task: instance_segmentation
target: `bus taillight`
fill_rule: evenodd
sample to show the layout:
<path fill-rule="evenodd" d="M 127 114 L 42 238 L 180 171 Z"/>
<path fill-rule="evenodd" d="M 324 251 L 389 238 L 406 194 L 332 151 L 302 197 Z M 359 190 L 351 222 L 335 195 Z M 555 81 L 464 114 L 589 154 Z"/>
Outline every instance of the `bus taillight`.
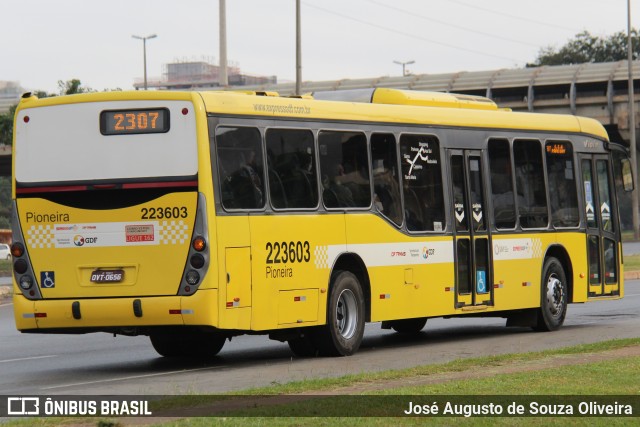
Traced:
<path fill-rule="evenodd" d="M 33 285 L 33 279 L 30 275 L 25 275 L 20 278 L 20 287 L 25 290 L 26 290 L 30 289 Z"/>
<path fill-rule="evenodd" d="M 186 277 L 186 282 L 190 285 L 197 285 L 200 280 L 200 276 L 198 272 L 194 270 L 191 270 L 187 272 Z"/>
<path fill-rule="evenodd" d="M 27 272 L 28 268 L 28 264 L 26 260 L 22 259 L 17 259 L 14 263 L 14 271 L 18 274 L 23 274 Z"/>
<path fill-rule="evenodd" d="M 190 259 L 190 263 L 193 268 L 198 269 L 202 268 L 205 264 L 205 260 L 203 256 L 200 254 L 194 254 Z"/>
<path fill-rule="evenodd" d="M 21 243 L 17 242 L 16 242 L 12 244 L 11 248 L 11 252 L 12 256 L 16 258 L 21 257 L 24 253 L 24 247 Z"/>
<path fill-rule="evenodd" d="M 205 237 L 199 236 L 193 240 L 192 245 L 195 250 L 199 252 L 203 251 L 206 247 L 206 242 L 204 238 Z"/>

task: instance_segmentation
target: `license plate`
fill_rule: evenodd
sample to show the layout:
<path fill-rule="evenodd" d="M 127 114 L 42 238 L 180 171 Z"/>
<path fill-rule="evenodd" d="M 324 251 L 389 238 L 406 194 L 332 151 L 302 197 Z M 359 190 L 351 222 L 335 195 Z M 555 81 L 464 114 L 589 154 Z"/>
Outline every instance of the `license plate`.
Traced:
<path fill-rule="evenodd" d="M 114 269 L 112 270 L 94 270 L 91 274 L 90 281 L 94 283 L 118 283 L 124 281 L 124 270 L 120 269 Z"/>

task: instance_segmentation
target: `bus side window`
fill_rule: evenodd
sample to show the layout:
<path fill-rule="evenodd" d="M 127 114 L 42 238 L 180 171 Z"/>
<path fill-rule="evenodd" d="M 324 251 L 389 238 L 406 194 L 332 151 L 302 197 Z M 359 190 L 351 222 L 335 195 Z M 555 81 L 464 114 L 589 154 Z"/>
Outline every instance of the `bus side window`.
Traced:
<path fill-rule="evenodd" d="M 221 127 L 216 129 L 216 140 L 219 176 L 222 199 L 222 204 L 225 209 L 259 209 L 263 207 L 265 198 L 264 173 L 261 138 L 259 130 L 255 128 L 243 128 Z"/>
<path fill-rule="evenodd" d="M 363 133 L 355 132 L 320 131 L 318 138 L 320 157 L 320 167 L 323 191 L 323 204 L 329 208 L 365 208 L 371 206 L 371 192 L 369 166 L 369 161 L 367 151 L 367 140 Z"/>
<path fill-rule="evenodd" d="M 371 151 L 373 170 L 374 194 L 374 200 L 375 208 L 383 215 L 399 226 L 402 222 L 402 212 L 398 169 L 397 148 L 395 138 L 393 134 L 373 134 L 371 137 Z"/>
<path fill-rule="evenodd" d="M 446 223 L 444 213 L 444 202 L 439 143 L 436 137 L 429 135 L 417 135 L 405 134 L 400 137 L 400 142 L 405 222 L 409 231 L 444 231 Z"/>
<path fill-rule="evenodd" d="M 316 165 L 316 157 L 313 134 L 310 130 L 287 129 L 270 129 L 266 131 L 267 164 L 269 177 L 270 197 L 272 206 L 277 209 L 292 208 L 315 208 L 318 203 L 318 195 Z"/>
<path fill-rule="evenodd" d="M 541 146 L 540 141 L 536 140 L 515 140 L 513 145 L 516 175 L 516 183 L 518 203 L 518 210 L 520 225 L 524 228 L 544 228 L 548 226 L 549 218 L 547 203 L 546 189 L 544 177 Z"/>
<path fill-rule="evenodd" d="M 545 149 L 549 187 L 553 190 L 549 192 L 550 198 L 552 217 L 552 222 L 555 227 L 577 227 L 579 224 L 579 212 L 577 198 L 577 189 L 572 147 L 569 142 L 561 141 L 548 141 Z"/>
<path fill-rule="evenodd" d="M 489 157 L 490 161 L 491 191 L 493 204 L 495 225 L 499 229 L 513 229 L 516 225 L 515 201 L 513 187 L 513 177 L 511 163 L 511 152 L 508 140 L 500 139 L 491 139 L 488 144 Z"/>

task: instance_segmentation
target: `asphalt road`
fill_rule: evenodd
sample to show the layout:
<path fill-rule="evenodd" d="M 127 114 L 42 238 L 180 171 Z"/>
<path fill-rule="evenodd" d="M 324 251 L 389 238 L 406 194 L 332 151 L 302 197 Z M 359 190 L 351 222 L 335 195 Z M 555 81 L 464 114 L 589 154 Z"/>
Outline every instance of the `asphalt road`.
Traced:
<path fill-rule="evenodd" d="M 619 301 L 608 301 L 570 306 L 565 325 L 561 330 L 551 333 L 535 333 L 526 328 L 504 328 L 504 319 L 431 319 L 418 337 L 406 338 L 389 331 L 382 331 L 379 324 L 368 324 L 362 347 L 356 355 L 343 358 L 322 358 L 302 359 L 294 358 L 287 345 L 269 340 L 262 336 L 246 336 L 234 338 L 217 357 L 208 362 L 172 361 L 157 356 L 146 337 L 113 337 L 107 334 L 71 335 L 41 335 L 21 334 L 15 330 L 11 304 L 0 305 L 0 395 L 53 394 L 162 394 L 217 393 L 310 378 L 331 377 L 367 371 L 376 371 L 442 362 L 461 358 L 549 349 L 616 338 L 640 337 L 640 280 L 626 281 L 626 297 Z"/>

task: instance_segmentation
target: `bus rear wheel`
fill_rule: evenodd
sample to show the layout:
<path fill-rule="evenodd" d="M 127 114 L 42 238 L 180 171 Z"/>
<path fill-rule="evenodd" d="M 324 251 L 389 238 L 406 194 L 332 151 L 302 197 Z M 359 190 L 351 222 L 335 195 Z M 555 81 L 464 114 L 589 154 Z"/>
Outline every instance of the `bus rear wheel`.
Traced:
<path fill-rule="evenodd" d="M 312 357 L 318 355 L 318 347 L 317 347 L 314 335 L 311 331 L 305 333 L 301 336 L 293 339 L 288 340 L 288 344 L 291 350 L 296 356 L 301 357 Z"/>
<path fill-rule="evenodd" d="M 427 322 L 427 318 L 414 318 L 410 319 L 406 319 L 390 321 L 389 324 L 390 327 L 397 332 L 403 334 L 416 334 L 420 332 L 425 326 Z"/>
<path fill-rule="evenodd" d="M 187 331 L 179 332 L 152 334 L 150 338 L 152 345 L 158 354 L 165 357 L 196 358 L 208 358 L 217 355 L 223 347 L 227 337 L 214 333 L 210 333 Z"/>
<path fill-rule="evenodd" d="M 337 271 L 332 274 L 331 291 L 328 302 L 327 323 L 323 328 L 319 330 L 316 339 L 319 351 L 322 355 L 337 356 L 348 356 L 354 354 L 360 347 L 364 333 L 365 319 L 365 312 L 363 291 L 357 277 L 349 271 Z"/>
<path fill-rule="evenodd" d="M 538 309 L 537 323 L 533 328 L 537 331 L 553 331 L 559 329 L 563 324 L 567 311 L 568 295 L 566 275 L 560 261 L 554 257 L 550 257 L 544 263 L 541 287 L 541 301 L 539 311 Z"/>

